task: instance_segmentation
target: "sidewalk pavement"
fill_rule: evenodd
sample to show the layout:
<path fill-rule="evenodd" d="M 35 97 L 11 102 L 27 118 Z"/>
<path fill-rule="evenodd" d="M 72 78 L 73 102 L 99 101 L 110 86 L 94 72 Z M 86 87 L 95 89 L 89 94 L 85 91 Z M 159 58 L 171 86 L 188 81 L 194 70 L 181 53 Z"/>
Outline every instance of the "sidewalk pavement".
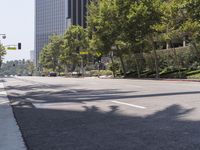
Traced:
<path fill-rule="evenodd" d="M 0 82 L 0 150 L 26 150 L 26 149 L 21 133 L 14 117 L 13 112 L 8 99 L 6 91 L 4 90 L 4 86 L 2 82 Z"/>

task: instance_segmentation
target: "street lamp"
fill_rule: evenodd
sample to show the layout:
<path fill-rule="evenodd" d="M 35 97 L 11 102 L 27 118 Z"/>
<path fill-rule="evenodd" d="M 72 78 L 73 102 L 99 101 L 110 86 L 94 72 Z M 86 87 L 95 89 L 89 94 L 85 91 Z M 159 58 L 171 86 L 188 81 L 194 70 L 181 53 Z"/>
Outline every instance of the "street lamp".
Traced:
<path fill-rule="evenodd" d="M 6 34 L 0 34 L 0 36 L 3 38 L 1 39 L 6 39 Z M 1 45 L 1 41 L 0 39 L 0 43 Z"/>
<path fill-rule="evenodd" d="M 1 35 L 3 39 L 6 39 L 6 34 L 0 34 L 0 37 Z"/>

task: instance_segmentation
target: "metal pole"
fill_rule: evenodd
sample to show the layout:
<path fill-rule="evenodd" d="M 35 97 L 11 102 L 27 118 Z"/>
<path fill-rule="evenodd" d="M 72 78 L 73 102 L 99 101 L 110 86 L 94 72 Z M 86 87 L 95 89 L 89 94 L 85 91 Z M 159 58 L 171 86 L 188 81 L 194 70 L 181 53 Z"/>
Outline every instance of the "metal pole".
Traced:
<path fill-rule="evenodd" d="M 84 74 L 83 61 L 83 56 L 81 56 L 81 73 L 84 78 Z"/>

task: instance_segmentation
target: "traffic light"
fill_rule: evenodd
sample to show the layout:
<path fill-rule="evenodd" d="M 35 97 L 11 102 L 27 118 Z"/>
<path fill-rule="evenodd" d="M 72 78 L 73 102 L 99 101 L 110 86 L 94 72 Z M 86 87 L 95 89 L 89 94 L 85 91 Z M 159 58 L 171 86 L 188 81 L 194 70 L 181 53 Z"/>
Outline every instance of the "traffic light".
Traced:
<path fill-rule="evenodd" d="M 18 42 L 18 49 L 21 50 L 21 46 L 22 47 L 20 42 L 19 44 Z"/>

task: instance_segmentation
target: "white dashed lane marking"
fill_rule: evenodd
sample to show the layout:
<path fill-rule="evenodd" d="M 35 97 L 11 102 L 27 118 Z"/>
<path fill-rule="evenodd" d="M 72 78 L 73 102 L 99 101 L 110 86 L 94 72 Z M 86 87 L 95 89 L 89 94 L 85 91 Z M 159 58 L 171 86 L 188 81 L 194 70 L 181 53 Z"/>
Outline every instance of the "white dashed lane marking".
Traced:
<path fill-rule="evenodd" d="M 146 107 L 141 106 L 127 103 L 118 101 L 112 101 L 112 102 L 117 104 L 124 105 L 136 108 L 142 109 L 146 109 Z"/>

